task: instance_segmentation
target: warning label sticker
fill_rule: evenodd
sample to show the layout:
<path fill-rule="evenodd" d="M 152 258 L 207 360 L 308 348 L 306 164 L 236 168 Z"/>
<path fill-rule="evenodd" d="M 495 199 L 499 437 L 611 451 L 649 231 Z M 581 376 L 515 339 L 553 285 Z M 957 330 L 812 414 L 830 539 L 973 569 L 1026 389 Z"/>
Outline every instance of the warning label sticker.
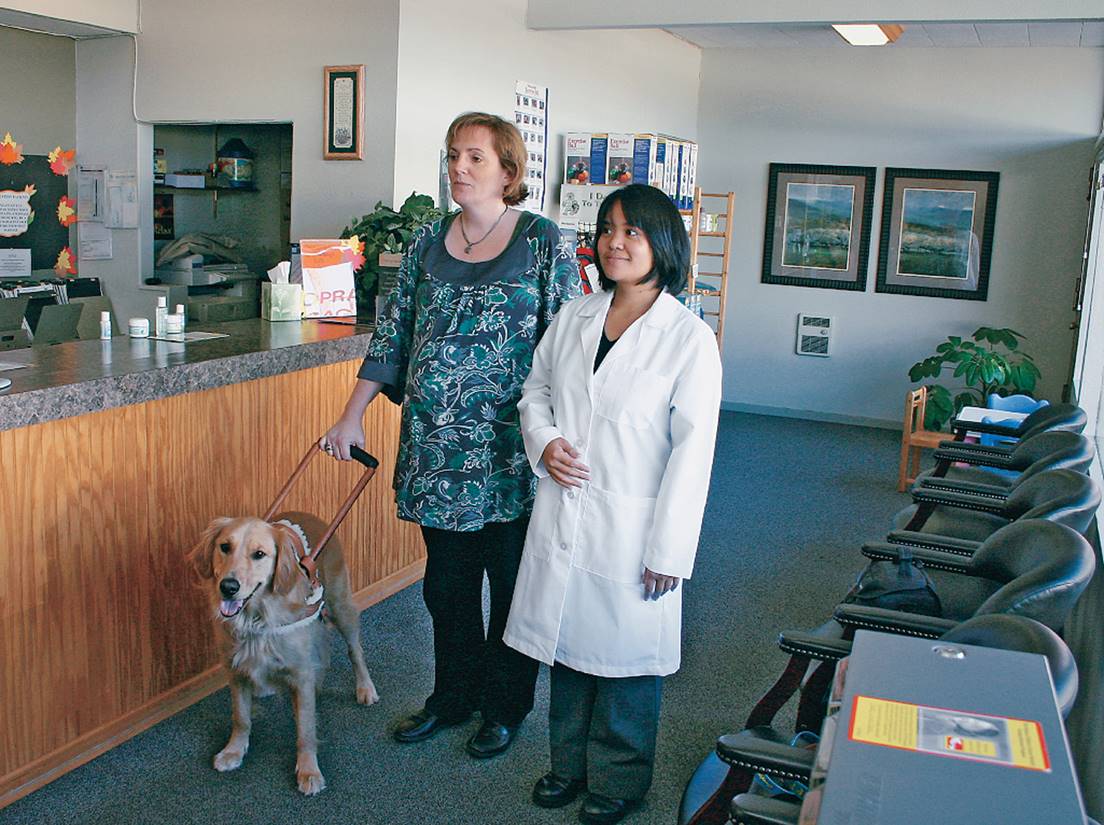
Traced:
<path fill-rule="evenodd" d="M 856 695 L 853 705 L 849 739 L 864 743 L 1049 772 L 1050 763 L 1041 726 L 1039 722 L 931 707 Z"/>

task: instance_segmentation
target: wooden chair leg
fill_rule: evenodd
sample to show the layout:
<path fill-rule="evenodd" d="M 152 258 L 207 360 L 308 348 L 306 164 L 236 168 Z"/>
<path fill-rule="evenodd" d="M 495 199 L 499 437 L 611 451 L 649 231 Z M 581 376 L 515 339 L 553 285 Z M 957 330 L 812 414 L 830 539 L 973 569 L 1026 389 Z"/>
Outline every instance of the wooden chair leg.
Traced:
<path fill-rule="evenodd" d="M 904 492 L 906 488 L 906 479 L 908 467 L 908 463 L 910 459 L 908 433 L 904 433 L 902 438 L 902 442 L 897 489 L 898 492 Z"/>

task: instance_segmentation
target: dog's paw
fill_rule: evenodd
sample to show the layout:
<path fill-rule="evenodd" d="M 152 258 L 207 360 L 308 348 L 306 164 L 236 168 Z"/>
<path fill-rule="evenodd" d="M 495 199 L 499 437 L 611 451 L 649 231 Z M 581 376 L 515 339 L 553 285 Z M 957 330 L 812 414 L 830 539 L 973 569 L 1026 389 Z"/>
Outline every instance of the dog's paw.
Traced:
<path fill-rule="evenodd" d="M 316 768 L 312 769 L 303 769 L 297 770 L 296 775 L 298 788 L 301 793 L 308 796 L 317 794 L 325 788 L 325 780 L 321 772 Z"/>
<path fill-rule="evenodd" d="M 213 759 L 213 765 L 216 770 L 221 772 L 225 772 L 234 770 L 241 766 L 246 752 L 243 750 L 232 749 L 228 747 L 219 752 Z"/>
<path fill-rule="evenodd" d="M 373 683 L 370 680 L 367 684 L 362 686 L 358 685 L 356 691 L 356 696 L 358 704 L 370 705 L 378 702 L 380 698 Z"/>

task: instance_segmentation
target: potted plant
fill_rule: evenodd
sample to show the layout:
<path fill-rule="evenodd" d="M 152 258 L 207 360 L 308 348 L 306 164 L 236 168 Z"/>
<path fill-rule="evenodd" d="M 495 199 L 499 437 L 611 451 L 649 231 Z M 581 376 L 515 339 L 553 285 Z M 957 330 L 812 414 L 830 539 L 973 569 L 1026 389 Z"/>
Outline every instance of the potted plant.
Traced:
<path fill-rule="evenodd" d="M 379 201 L 373 212 L 354 219 L 341 233 L 342 239 L 356 235 L 364 245 L 364 263 L 356 273 L 357 307 L 371 307 L 381 269 L 379 258 L 381 253 L 403 253 L 417 227 L 442 217 L 444 212 L 438 209 L 430 196 L 412 193 L 397 211 Z"/>
<path fill-rule="evenodd" d="M 995 393 L 1003 395 L 1018 393 L 1032 395 L 1040 373 L 1031 356 L 1018 349 L 1025 337 L 1012 329 L 981 327 L 968 339 L 952 336 L 936 347 L 936 353 L 913 365 L 908 372 L 910 380 L 917 383 L 927 378 L 938 378 L 946 369 L 952 369 L 952 377 L 960 379 L 965 384 L 954 393 L 940 383 L 928 383 L 928 396 L 925 419 L 925 429 L 940 430 L 965 406 L 986 406 L 988 394 Z"/>

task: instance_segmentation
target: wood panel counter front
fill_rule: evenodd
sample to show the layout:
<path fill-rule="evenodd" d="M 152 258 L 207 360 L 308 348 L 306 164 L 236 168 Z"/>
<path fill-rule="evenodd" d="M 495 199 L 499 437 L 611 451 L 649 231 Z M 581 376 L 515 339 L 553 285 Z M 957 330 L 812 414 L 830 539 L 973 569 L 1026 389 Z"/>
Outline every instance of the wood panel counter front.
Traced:
<path fill-rule="evenodd" d="M 184 558 L 211 517 L 262 514 L 307 448 L 341 413 L 371 330 L 316 323 L 271 325 L 258 320 L 220 325 L 230 338 L 181 345 L 149 340 L 132 353 L 133 340 L 81 341 L 48 348 L 3 353 L 0 361 L 27 361 L 31 368 L 4 372 L 14 386 L 0 396 L 0 454 L 4 476 L 0 515 L 0 808 L 224 685 L 206 600 Z M 365 607 L 419 579 L 424 569 L 424 551 L 417 528 L 396 518 L 391 485 L 400 412 L 393 404 L 372 404 L 365 423 L 367 448 L 381 460 L 380 469 L 340 529 L 358 602 Z M 287 507 L 331 517 L 363 468 L 318 457 L 287 501 Z"/>

